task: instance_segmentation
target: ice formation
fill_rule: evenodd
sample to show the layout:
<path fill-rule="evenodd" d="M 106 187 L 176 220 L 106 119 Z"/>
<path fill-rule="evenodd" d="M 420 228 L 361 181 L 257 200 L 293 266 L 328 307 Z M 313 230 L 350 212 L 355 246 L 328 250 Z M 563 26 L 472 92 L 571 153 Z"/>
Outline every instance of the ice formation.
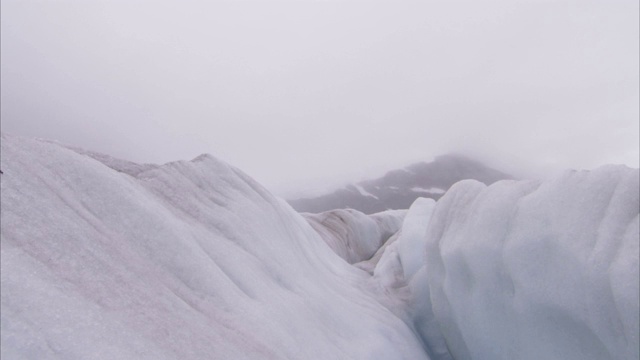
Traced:
<path fill-rule="evenodd" d="M 1 356 L 5 359 L 336 359 L 529 360 L 628 360 L 639 359 L 639 171 L 621 166 L 606 166 L 593 171 L 568 172 L 548 181 L 500 181 L 488 187 L 476 181 L 458 182 L 440 200 L 417 199 L 409 210 L 366 215 L 347 209 L 303 217 L 238 170 L 209 156 L 157 166 L 135 164 L 49 142 L 2 135 L 1 216 Z"/>
<path fill-rule="evenodd" d="M 422 338 L 425 348 L 433 360 L 447 360 L 452 359 L 450 352 L 433 313 L 430 297 L 430 291 L 426 275 L 426 235 L 430 220 L 436 205 L 434 199 L 418 198 L 412 205 L 405 217 L 400 231 L 385 244 L 371 260 L 357 265 L 366 270 L 374 268 L 372 281 L 380 286 L 397 299 L 401 300 L 401 304 L 395 306 L 401 308 L 400 315 L 414 330 Z"/>
<path fill-rule="evenodd" d="M 476 181 L 464 181 L 457 184 L 436 204 L 431 199 L 418 199 L 407 213 L 401 231 L 389 239 L 372 259 L 356 265 L 364 269 L 373 269 L 373 280 L 404 303 L 401 315 L 421 338 L 432 359 L 490 359 L 495 360 L 534 359 L 639 359 L 639 310 L 639 171 L 621 166 L 608 166 L 592 171 L 570 171 L 550 181 L 502 181 L 488 187 Z"/>
<path fill-rule="evenodd" d="M 398 232 L 402 224 L 403 218 L 406 211 L 402 210 L 392 210 L 370 215 L 351 209 L 338 209 L 316 214 L 306 213 L 302 214 L 334 252 L 351 264 L 364 261 L 370 259 L 382 245 L 386 241 L 394 234 Z"/>
<path fill-rule="evenodd" d="M 376 293 L 367 284 L 368 275 L 336 256 L 301 216 L 241 172 L 209 156 L 152 167 L 142 168 L 71 150 L 55 144 L 2 135 L 1 216 L 1 359 L 427 359 L 420 342 L 408 326 L 378 301 Z"/>
<path fill-rule="evenodd" d="M 638 340 L 639 328 L 639 171 L 622 166 L 606 166 L 593 171 L 570 171 L 550 181 L 502 181 L 488 187 L 478 182 L 468 181 L 458 183 L 440 200 L 432 216 L 426 236 L 426 273 L 433 313 L 448 347 L 456 360 L 475 359 L 549 359 L 578 360 L 638 359 L 640 345 Z"/>

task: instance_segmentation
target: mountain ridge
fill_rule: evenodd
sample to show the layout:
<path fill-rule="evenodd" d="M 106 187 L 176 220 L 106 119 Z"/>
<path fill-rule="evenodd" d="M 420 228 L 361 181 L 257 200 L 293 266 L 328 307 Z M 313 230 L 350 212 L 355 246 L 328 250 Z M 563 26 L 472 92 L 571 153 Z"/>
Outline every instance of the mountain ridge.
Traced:
<path fill-rule="evenodd" d="M 437 200 L 454 184 L 459 181 L 469 179 L 477 180 L 488 185 L 500 180 L 515 179 L 513 176 L 490 167 L 478 161 L 463 155 L 454 153 L 437 156 L 432 162 L 420 162 L 411 164 L 403 168 L 388 171 L 383 175 L 374 179 L 364 180 L 347 185 L 332 192 L 318 196 L 287 199 L 290 205 L 299 212 L 319 213 L 330 210 L 351 208 L 367 214 L 371 214 L 387 210 L 408 209 L 416 198 L 425 197 Z"/>

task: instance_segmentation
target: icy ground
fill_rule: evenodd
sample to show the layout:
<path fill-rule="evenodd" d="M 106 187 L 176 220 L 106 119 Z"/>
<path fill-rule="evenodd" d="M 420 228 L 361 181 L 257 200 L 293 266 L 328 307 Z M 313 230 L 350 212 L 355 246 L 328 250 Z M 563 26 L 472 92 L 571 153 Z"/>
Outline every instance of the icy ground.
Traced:
<path fill-rule="evenodd" d="M 639 170 L 610 165 L 591 172 L 568 172 L 548 182 L 502 181 L 488 187 L 472 180 L 458 183 L 439 200 L 418 199 L 408 212 L 397 211 L 368 215 L 348 210 L 301 216 L 237 169 L 206 155 L 160 166 L 140 165 L 53 143 L 2 135 L 1 184 L 1 355 L 3 359 L 467 359 L 508 360 L 639 359 L 639 275 Z"/>

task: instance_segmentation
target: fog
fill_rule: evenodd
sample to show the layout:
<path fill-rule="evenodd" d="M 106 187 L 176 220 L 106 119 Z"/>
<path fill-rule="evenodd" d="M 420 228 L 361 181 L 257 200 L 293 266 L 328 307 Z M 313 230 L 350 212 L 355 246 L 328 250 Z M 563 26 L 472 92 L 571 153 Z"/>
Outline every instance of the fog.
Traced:
<path fill-rule="evenodd" d="M 464 153 L 523 176 L 540 176 L 564 168 L 591 168 L 610 162 L 639 167 L 639 5 L 637 0 L 564 1 L 522 0 L 399 1 L 377 2 L 333 1 L 64 1 L 1 0 L 1 131 L 22 136 L 49 138 L 138 162 L 161 163 L 211 153 L 244 170 L 276 193 L 285 194 L 362 178 L 452 151 Z"/>

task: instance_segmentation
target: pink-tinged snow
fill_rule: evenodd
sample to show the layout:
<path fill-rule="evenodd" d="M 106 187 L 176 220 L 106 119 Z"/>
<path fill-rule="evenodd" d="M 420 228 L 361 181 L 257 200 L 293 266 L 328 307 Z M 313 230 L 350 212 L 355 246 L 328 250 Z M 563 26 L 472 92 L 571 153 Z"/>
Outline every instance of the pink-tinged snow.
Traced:
<path fill-rule="evenodd" d="M 593 171 L 569 171 L 554 179 L 540 183 L 533 181 L 502 181 L 488 187 L 476 181 L 466 181 L 456 184 L 438 203 L 431 217 L 426 236 L 426 277 L 421 283 L 425 303 L 430 303 L 431 311 L 423 310 L 422 334 L 432 340 L 439 329 L 454 359 L 531 360 L 549 359 L 576 360 L 639 359 L 639 340 L 639 171 L 622 166 L 606 166 Z"/>
<path fill-rule="evenodd" d="M 333 252 L 301 216 L 241 172 L 209 156 L 157 166 L 135 166 L 92 154 L 82 154 L 52 143 L 2 135 L 1 182 L 1 359 L 427 359 L 420 340 L 407 325 L 379 302 L 387 296 L 370 283 L 370 275 L 348 264 Z"/>

